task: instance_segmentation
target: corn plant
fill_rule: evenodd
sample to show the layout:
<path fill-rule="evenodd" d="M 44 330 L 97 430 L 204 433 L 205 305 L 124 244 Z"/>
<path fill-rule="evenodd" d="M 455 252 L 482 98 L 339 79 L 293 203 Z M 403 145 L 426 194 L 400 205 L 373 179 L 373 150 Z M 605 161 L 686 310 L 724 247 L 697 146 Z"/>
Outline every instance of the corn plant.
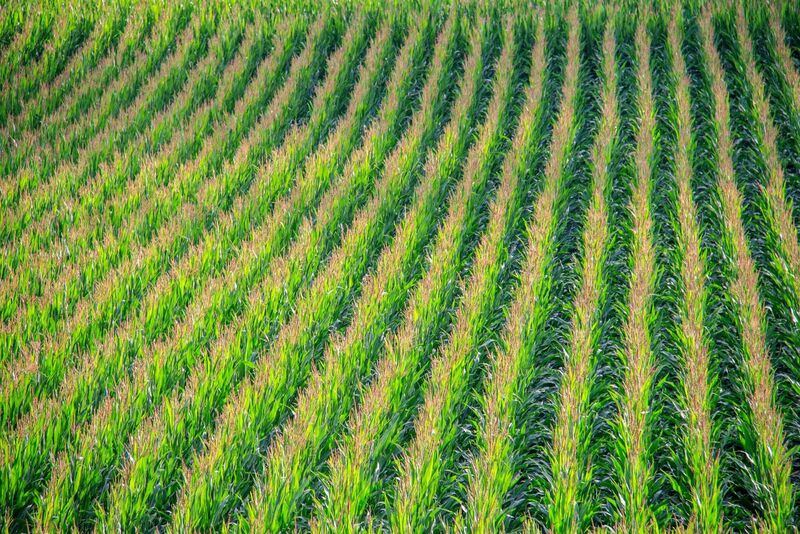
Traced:
<path fill-rule="evenodd" d="M 512 31 L 509 23 L 503 37 L 504 45 L 495 74 L 493 97 L 489 105 L 485 121 L 478 131 L 476 140 L 466 155 L 462 180 L 451 194 L 446 218 L 440 227 L 434 243 L 428 271 L 412 293 L 398 330 L 389 336 L 383 348 L 385 356 L 376 363 L 374 382 L 363 390 L 361 402 L 349 419 L 341 445 L 329 460 L 330 474 L 312 529 L 323 530 L 335 526 L 351 531 L 357 529 L 368 509 L 372 508 L 381 490 L 380 480 L 388 478 L 383 472 L 383 466 L 391 467 L 391 457 L 403 439 L 403 429 L 419 395 L 419 378 L 424 372 L 426 356 L 435 349 L 438 341 L 448 325 L 450 307 L 458 289 L 455 279 L 467 261 L 474 235 L 494 172 L 503 153 L 503 131 L 507 123 L 515 81 Z M 445 146 L 441 146 L 445 155 L 453 152 Z"/>
<path fill-rule="evenodd" d="M 728 88 L 720 55 L 714 43 L 715 37 L 710 11 L 706 10 L 701 14 L 700 23 L 703 40 L 704 58 L 708 66 L 714 102 L 714 126 L 717 137 L 717 155 L 718 193 L 721 203 L 720 216 L 724 230 L 722 247 L 730 259 L 728 289 L 736 315 L 736 324 L 742 356 L 738 372 L 743 382 L 740 386 L 744 400 L 743 406 L 737 408 L 735 425 L 743 448 L 749 458 L 740 462 L 749 491 L 763 516 L 756 520 L 764 528 L 781 531 L 790 520 L 793 497 L 789 478 L 791 471 L 791 456 L 784 443 L 782 415 L 776 405 L 774 379 L 766 333 L 766 312 L 759 294 L 759 276 L 743 221 L 744 205 L 743 195 L 736 183 Z"/>
<path fill-rule="evenodd" d="M 500 288 L 509 277 L 512 242 L 517 241 L 523 213 L 525 173 L 534 160 L 534 141 L 543 121 L 542 105 L 545 63 L 544 24 L 540 21 L 533 50 L 530 78 L 518 128 L 509 153 L 504 161 L 500 183 L 489 213 L 486 229 L 477 246 L 472 271 L 463 289 L 462 303 L 457 309 L 452 330 L 447 341 L 432 362 L 425 395 L 414 424 L 414 439 L 405 449 L 400 464 L 395 501 L 391 503 L 389 521 L 394 530 L 410 532 L 430 529 L 438 519 L 444 505 L 444 495 L 448 490 L 447 472 L 454 462 L 457 426 L 464 415 L 464 405 L 477 375 L 480 349 L 487 341 L 489 326 L 496 317 L 492 312 L 503 297 Z"/>
<path fill-rule="evenodd" d="M 300 0 L 169 2 L 19 0 L 0 4 L 0 478 L 0 522 L 4 531 L 521 532 L 791 532 L 800 525 L 800 327 L 800 8 L 790 2 L 526 2 Z"/>
<path fill-rule="evenodd" d="M 524 378 L 533 376 L 527 370 L 527 358 L 531 352 L 532 344 L 547 316 L 548 289 L 549 283 L 545 275 L 551 250 L 551 238 L 555 229 L 565 158 L 569 153 L 575 134 L 575 106 L 578 95 L 578 82 L 580 63 L 579 44 L 580 32 L 577 11 L 573 6 L 568 17 L 567 65 L 565 70 L 561 107 L 553 131 L 548 161 L 544 170 L 544 183 L 536 201 L 528 233 L 527 255 L 520 277 L 519 287 L 509 310 L 509 320 L 504 330 L 502 344 L 490 363 L 492 367 L 481 403 L 483 413 L 478 438 L 478 452 L 471 466 L 465 521 L 469 528 L 479 531 L 489 531 L 504 527 L 506 498 L 514 485 L 514 421 L 521 392 L 526 389 Z"/>
<path fill-rule="evenodd" d="M 605 291 L 604 266 L 610 238 L 609 215 L 606 198 L 613 177 L 612 156 L 615 149 L 620 119 L 618 107 L 616 61 L 615 14 L 610 12 L 604 33 L 602 52 L 603 78 L 601 110 L 602 116 L 591 151 L 591 200 L 585 219 L 583 235 L 583 256 L 580 261 L 580 286 L 574 300 L 569 346 L 566 353 L 564 374 L 561 380 L 550 452 L 550 475 L 552 479 L 552 489 L 547 496 L 547 513 L 550 527 L 556 532 L 573 532 L 587 527 L 591 523 L 594 512 L 591 486 L 591 446 L 593 410 L 590 403 L 597 363 L 595 357 L 600 330 L 598 317 Z"/>
<path fill-rule="evenodd" d="M 8 314 L 14 314 L 13 308 L 25 308 L 28 316 L 18 313 L 11 322 L 11 328 L 19 332 L 23 318 L 26 326 L 16 343 L 23 345 L 27 340 L 41 336 L 41 327 L 55 319 L 46 309 L 31 310 L 25 303 L 30 301 L 22 288 L 41 289 L 43 294 L 53 293 L 47 289 L 69 285 L 65 281 L 40 270 L 53 262 L 53 241 L 56 237 L 56 228 L 64 241 L 69 259 L 86 258 L 82 247 L 72 239 L 73 232 L 80 236 L 97 233 L 101 222 L 91 214 L 105 212 L 104 204 L 132 182 L 131 176 L 135 176 L 142 168 L 140 155 L 151 153 L 159 146 L 166 143 L 170 154 L 183 153 L 167 143 L 184 121 L 196 112 L 202 116 L 201 105 L 210 98 L 220 74 L 229 65 L 241 30 L 233 23 L 229 37 L 233 38 L 228 47 L 220 38 L 210 44 L 214 52 L 202 60 L 193 71 L 184 90 L 176 96 L 171 106 L 154 117 L 150 135 L 142 137 L 140 141 L 128 150 L 124 159 L 116 161 L 114 167 L 101 169 L 92 192 L 82 195 L 82 203 L 69 211 L 70 215 L 66 220 L 45 221 L 41 223 L 47 230 L 37 232 L 35 237 L 26 236 L 23 240 L 17 254 L 6 256 L 7 269 L 14 269 L 11 264 L 32 266 L 40 269 L 21 271 L 17 269 L 13 277 L 6 282 L 0 290 L 5 297 L 5 309 Z M 57 261 L 58 268 L 69 267 L 68 272 L 75 269 L 85 271 L 85 265 L 72 266 L 68 260 Z M 85 286 L 93 285 L 95 278 L 89 278 L 84 281 Z M 91 225 L 92 232 L 85 225 Z"/>
<path fill-rule="evenodd" d="M 267 339 L 276 336 L 275 344 L 286 346 L 285 351 L 291 347 L 290 343 L 298 343 L 293 338 L 303 330 L 293 325 L 301 321 L 312 321 L 316 315 L 318 319 L 313 325 L 324 324 L 318 312 L 306 311 L 308 307 L 316 305 L 321 299 L 312 297 L 321 293 L 337 299 L 341 304 L 345 303 L 345 297 L 338 297 L 329 284 L 339 280 L 343 268 L 347 265 L 343 260 L 352 258 L 347 252 L 354 247 L 364 247 L 369 245 L 370 233 L 372 241 L 384 236 L 382 229 L 388 226 L 379 225 L 380 217 L 373 223 L 368 222 L 374 214 L 385 213 L 387 217 L 396 216 L 396 211 L 392 208 L 407 195 L 409 173 L 413 172 L 416 166 L 412 157 L 405 163 L 401 163 L 405 150 L 418 147 L 419 130 L 424 128 L 429 131 L 432 129 L 428 123 L 437 108 L 431 100 L 441 93 L 437 89 L 441 87 L 446 73 L 441 64 L 443 58 L 439 57 L 428 85 L 423 92 L 423 109 L 428 111 L 421 116 L 428 120 L 416 126 L 412 125 L 411 130 L 392 157 L 384 170 L 385 179 L 379 183 L 372 203 L 359 212 L 351 226 L 351 230 L 344 238 L 344 242 L 329 261 L 330 264 L 324 273 L 317 275 L 313 285 L 299 299 L 302 307 L 287 325 L 274 334 L 269 333 L 271 329 L 277 327 L 287 319 L 274 315 L 279 308 L 275 298 L 280 298 L 285 290 L 280 286 L 286 283 L 277 281 L 291 281 L 294 286 L 302 279 L 302 274 L 296 270 L 302 267 L 302 260 L 298 266 L 298 260 L 309 253 L 302 250 L 313 243 L 312 236 L 300 234 L 296 250 L 290 251 L 289 257 L 277 264 L 274 273 L 274 281 L 266 285 L 259 298 L 270 307 L 258 311 L 263 315 L 249 320 L 257 320 L 255 331 L 267 332 Z M 207 412 L 224 399 L 224 395 L 229 390 L 218 384 L 199 382 L 198 386 L 202 389 L 194 397 L 189 395 L 185 396 L 187 403 L 191 403 L 187 408 L 190 415 L 202 408 L 202 412 L 198 413 L 195 418 L 202 415 L 202 419 L 193 424 L 199 426 L 191 432 L 202 429 L 202 421 L 207 420 L 212 413 Z M 191 462 L 197 468 L 196 475 L 214 476 L 230 476 L 235 473 L 242 478 L 237 484 L 247 485 L 249 473 L 235 472 L 230 469 L 209 472 L 206 468 L 211 467 L 210 462 L 216 461 L 217 453 L 204 458 L 195 459 Z M 219 460 L 227 462 L 234 459 L 233 465 L 243 467 L 253 460 L 236 461 L 234 454 L 247 453 L 247 449 L 240 451 L 225 447 L 226 455 Z M 242 349 L 238 349 L 232 354 L 220 354 L 226 358 L 233 358 L 231 362 L 219 362 L 230 369 L 226 374 L 234 373 L 233 378 L 240 374 L 236 369 L 229 367 L 242 357 L 235 354 Z M 448 54 L 453 41 L 449 31 L 444 34 L 448 39 L 443 41 L 437 49 L 439 55 Z M 233 422 L 229 415 L 229 410 L 237 405 L 237 399 L 229 401 L 224 412 L 220 417 L 226 426 Z M 214 516 L 220 520 L 224 513 L 233 503 L 229 498 L 219 504 L 223 511 L 215 510 Z M 251 391 L 265 380 L 256 383 L 257 378 L 250 381 L 250 385 L 240 386 L 239 392 Z M 195 475 L 190 473 L 186 477 L 194 490 Z M 216 484 L 210 484 L 205 488 L 224 488 Z M 211 392 L 220 400 L 207 399 Z M 271 370 L 275 365 L 265 365 L 262 369 Z M 276 411 L 280 408 L 277 403 L 270 406 Z M 206 381 L 211 378 L 199 376 L 198 380 Z M 374 251 L 374 247 L 368 247 L 365 252 Z M 335 319 L 335 315 L 323 320 L 328 321 Z M 270 327 L 265 321 L 272 321 L 274 326 Z M 216 387 L 215 391 L 206 391 L 210 387 Z M 252 400 L 246 398 L 248 405 L 252 405 Z M 263 358 L 271 360 L 272 356 L 268 355 Z M 326 331 L 323 327 L 319 335 Z M 197 481 L 204 480 L 197 476 Z M 201 462 L 202 469 L 197 465 Z M 369 259 L 364 257 L 365 263 Z M 326 308 L 321 310 L 327 312 Z M 213 447 L 210 452 L 214 452 Z"/>
<path fill-rule="evenodd" d="M 42 358 L 33 373 L 10 371 L 8 375 L 22 378 L 4 397 L 20 408 L 3 409 L 3 417 L 12 422 L 29 407 L 29 403 L 18 404 L 20 397 L 12 392 L 33 386 L 34 398 L 48 394 L 61 383 L 67 370 L 80 360 L 74 352 L 79 346 L 86 357 L 95 346 L 100 335 L 126 315 L 151 283 L 179 257 L 189 250 L 191 243 L 201 238 L 206 228 L 210 227 L 220 212 L 228 209 L 234 198 L 251 184 L 255 169 L 253 165 L 262 159 L 280 142 L 307 95 L 308 85 L 313 84 L 333 35 L 323 24 L 318 24 L 319 39 L 301 55 L 297 57 L 283 91 L 275 97 L 265 115 L 271 120 L 256 131 L 257 141 L 239 146 L 241 157 L 235 158 L 231 169 L 215 175 L 197 196 L 198 202 L 192 210 L 185 209 L 170 220 L 168 225 L 160 228 L 152 244 L 145 249 L 147 256 L 134 258 L 119 267 L 96 288 L 94 300 L 104 304 L 91 308 L 85 300 L 68 322 L 80 328 L 67 328 L 72 334 L 71 339 L 52 339 L 52 347 L 43 347 Z M 135 295 L 135 299 L 125 298 L 126 306 L 119 308 L 120 294 Z M 23 359 L 12 362 L 12 368 L 26 364 Z M 73 358 L 61 357 L 66 353 L 71 353 Z M 40 375 L 51 376 L 43 381 Z"/>
<path fill-rule="evenodd" d="M 459 156 L 465 145 L 470 122 L 475 116 L 476 93 L 468 86 L 461 89 L 449 123 L 439 142 L 436 154 L 429 157 L 423 182 L 429 183 L 430 195 L 418 190 L 415 203 L 401 223 L 391 247 L 385 248 L 378 260 L 375 275 L 366 281 L 358 302 L 354 304 L 353 318 L 344 335 L 333 340 L 326 351 L 324 361 L 331 362 L 324 375 L 312 372 L 306 394 L 299 398 L 295 413 L 346 413 L 351 397 L 346 392 L 370 364 L 384 334 L 395 322 L 407 288 L 414 280 L 419 268 L 417 260 L 435 225 L 441 199 L 447 190 L 447 179 L 456 174 Z M 263 528 L 278 528 L 289 523 L 300 510 L 309 508 L 308 492 L 304 487 L 315 469 L 319 468 L 332 445 L 331 432 L 343 423 L 344 416 L 339 414 L 336 418 L 314 421 L 314 427 L 296 427 L 288 423 L 286 432 L 270 446 L 264 480 L 266 487 L 257 485 L 249 501 L 254 501 L 248 528 L 259 530 Z M 476 46 L 467 59 L 464 80 L 474 88 L 482 73 L 481 52 Z M 301 440 L 300 436 L 314 436 L 308 440 Z M 449 155 L 444 161 L 440 154 Z M 317 410 L 321 403 L 325 408 Z"/>

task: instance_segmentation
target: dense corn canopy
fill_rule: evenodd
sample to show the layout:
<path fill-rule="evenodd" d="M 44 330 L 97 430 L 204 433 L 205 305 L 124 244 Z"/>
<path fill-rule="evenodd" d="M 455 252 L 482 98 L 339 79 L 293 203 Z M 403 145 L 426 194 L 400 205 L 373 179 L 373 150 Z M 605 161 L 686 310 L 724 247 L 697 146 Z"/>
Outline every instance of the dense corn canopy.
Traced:
<path fill-rule="evenodd" d="M 800 5 L 780 0 L 515 1 L 329 2 L 254 0 L 245 3 L 82 0 L 70 3 L 21 0 L 0 6 L 0 519 L 7 531 L 383 531 L 410 532 L 591 531 L 792 532 L 800 526 Z"/>

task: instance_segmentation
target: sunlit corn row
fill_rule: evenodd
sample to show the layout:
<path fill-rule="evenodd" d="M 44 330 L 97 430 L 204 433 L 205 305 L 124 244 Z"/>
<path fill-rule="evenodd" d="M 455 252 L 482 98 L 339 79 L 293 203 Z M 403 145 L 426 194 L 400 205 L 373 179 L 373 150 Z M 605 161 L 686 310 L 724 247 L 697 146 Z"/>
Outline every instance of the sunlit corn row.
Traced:
<path fill-rule="evenodd" d="M 800 526 L 800 7 L 780 0 L 549 2 L 312 2 L 35 2 L 24 0 L 0 6 L 0 516 L 6 531 L 469 532 L 658 532 L 793 532 Z"/>

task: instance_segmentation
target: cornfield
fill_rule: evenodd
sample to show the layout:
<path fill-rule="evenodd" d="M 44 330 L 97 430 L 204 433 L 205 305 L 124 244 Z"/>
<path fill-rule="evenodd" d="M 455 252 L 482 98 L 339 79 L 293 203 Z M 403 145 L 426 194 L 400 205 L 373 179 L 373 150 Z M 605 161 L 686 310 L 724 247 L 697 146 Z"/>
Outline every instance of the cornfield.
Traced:
<path fill-rule="evenodd" d="M 242 3 L 17 0 L 0 6 L 0 517 L 6 531 L 467 532 L 797 532 L 800 520 L 800 6 L 783 0 L 628 0 L 341 2 L 254 0 Z"/>

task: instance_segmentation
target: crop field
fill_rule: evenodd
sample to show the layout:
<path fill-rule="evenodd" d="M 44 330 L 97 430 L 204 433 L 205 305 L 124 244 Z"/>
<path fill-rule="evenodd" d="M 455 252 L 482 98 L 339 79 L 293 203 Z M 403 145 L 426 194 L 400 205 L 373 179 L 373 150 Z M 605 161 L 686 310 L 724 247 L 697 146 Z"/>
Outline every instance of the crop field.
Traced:
<path fill-rule="evenodd" d="M 0 522 L 6 532 L 285 532 L 750 532 L 795 533 L 800 524 L 800 4 L 778 0 L 607 0 L 396 2 L 253 0 L 246 2 L 16 0 L 0 6 Z"/>

